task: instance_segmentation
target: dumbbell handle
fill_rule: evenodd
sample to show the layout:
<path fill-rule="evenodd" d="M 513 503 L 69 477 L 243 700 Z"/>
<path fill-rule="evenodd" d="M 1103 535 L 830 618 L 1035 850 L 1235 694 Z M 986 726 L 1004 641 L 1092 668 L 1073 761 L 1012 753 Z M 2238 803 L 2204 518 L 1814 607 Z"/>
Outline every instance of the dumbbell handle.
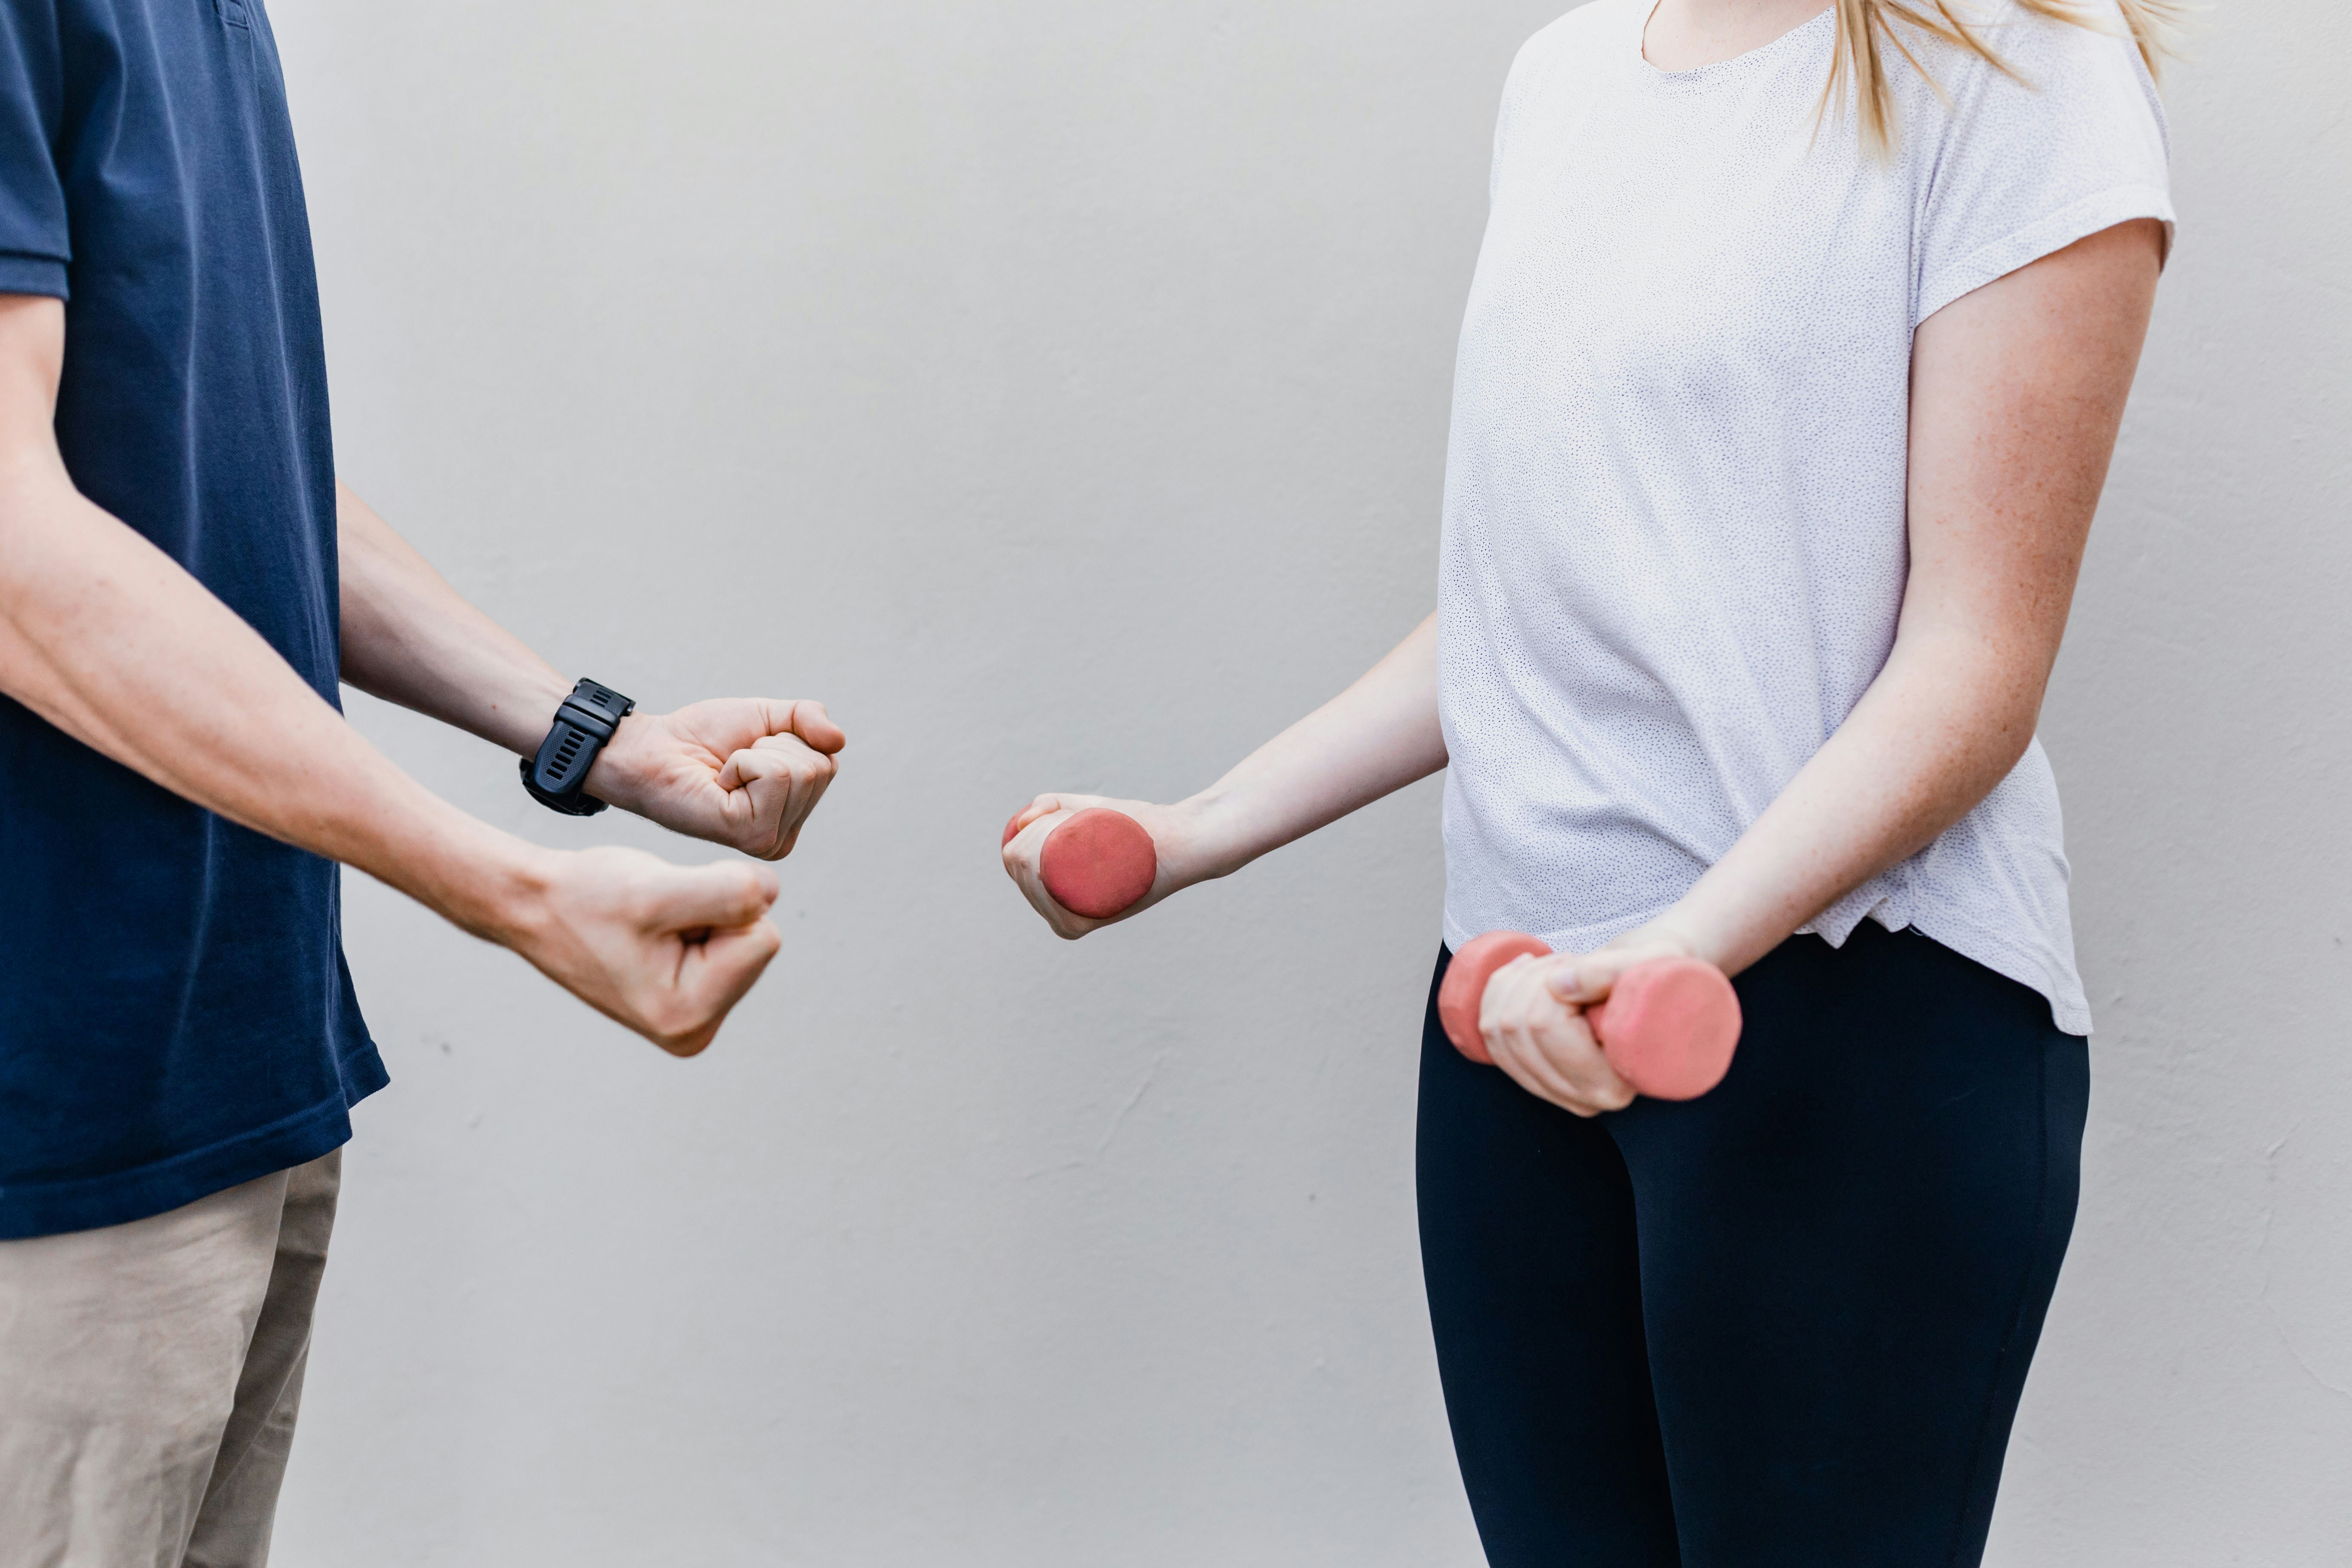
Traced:
<path fill-rule="evenodd" d="M 1584 1010 L 1586 1017 L 1613 1068 L 1642 1095 L 1663 1100 L 1693 1100 L 1715 1088 L 1727 1071 L 1740 1035 L 1741 1018 L 1737 995 L 1722 971 L 1696 958 L 1670 958 L 1638 963 L 1620 975 L 1609 998 Z M 1549 945 L 1524 933 L 1497 931 L 1476 938 L 1454 956 L 1440 989 L 1438 1006 L 1445 1033 L 1465 1058 L 1491 1066 L 1478 1022 L 1486 991 L 1496 972 L 1521 956 L 1549 956 Z"/>

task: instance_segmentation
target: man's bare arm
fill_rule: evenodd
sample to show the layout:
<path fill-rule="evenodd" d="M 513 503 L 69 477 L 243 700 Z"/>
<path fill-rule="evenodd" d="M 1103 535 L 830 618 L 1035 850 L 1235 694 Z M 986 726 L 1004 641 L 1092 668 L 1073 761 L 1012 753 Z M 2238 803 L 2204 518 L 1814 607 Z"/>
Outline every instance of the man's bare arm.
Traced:
<path fill-rule="evenodd" d="M 361 690 L 436 718 L 520 755 L 534 752 L 572 685 L 546 660 L 465 598 L 367 503 L 339 480 L 336 486 L 341 581 L 341 678 Z"/>
<path fill-rule="evenodd" d="M 0 296 L 0 690 L 81 742 L 185 798 L 258 832 L 366 870 L 478 934 L 513 948 L 585 1000 L 674 1051 L 698 1050 L 773 953 L 778 939 L 762 917 L 775 892 L 772 878 L 750 867 L 677 868 L 622 850 L 552 853 L 491 828 L 424 790 L 362 739 L 261 637 L 170 557 L 78 491 L 56 446 L 53 416 L 67 331 L 61 302 L 35 296 Z"/>
<path fill-rule="evenodd" d="M 455 725 L 520 755 L 533 754 L 572 682 L 457 592 L 363 500 L 338 483 L 343 679 L 359 689 Z M 772 860 L 786 855 L 834 776 L 845 737 L 819 702 L 770 699 L 719 699 L 666 713 L 641 712 L 625 719 L 585 782 L 588 794 L 682 832 Z M 598 672 L 625 685 L 624 675 Z"/>

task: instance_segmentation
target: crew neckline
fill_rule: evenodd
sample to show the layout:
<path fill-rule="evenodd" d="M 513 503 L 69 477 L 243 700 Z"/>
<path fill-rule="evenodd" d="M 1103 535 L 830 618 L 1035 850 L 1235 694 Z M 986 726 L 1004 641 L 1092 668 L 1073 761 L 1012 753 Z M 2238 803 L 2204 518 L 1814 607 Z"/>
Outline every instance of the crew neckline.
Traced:
<path fill-rule="evenodd" d="M 1651 62 L 1645 55 L 1645 32 L 1662 0 L 1652 0 L 1651 5 L 1632 6 L 1634 24 L 1631 31 L 1629 58 L 1635 73 L 1655 88 L 1675 91 L 1703 90 L 1716 83 L 1759 68 L 1810 44 L 1811 36 L 1821 30 L 1834 33 L 1836 8 L 1834 3 L 1777 37 L 1738 56 L 1682 70 L 1667 70 Z"/>

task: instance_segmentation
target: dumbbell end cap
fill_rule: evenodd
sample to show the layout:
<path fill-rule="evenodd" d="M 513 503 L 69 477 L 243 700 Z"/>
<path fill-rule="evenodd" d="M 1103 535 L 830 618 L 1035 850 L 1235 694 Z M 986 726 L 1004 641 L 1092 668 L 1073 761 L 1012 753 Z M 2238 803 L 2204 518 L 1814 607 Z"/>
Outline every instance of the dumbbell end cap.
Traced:
<path fill-rule="evenodd" d="M 1486 986 L 1496 971 L 1521 956 L 1545 956 L 1553 951 L 1538 938 L 1514 931 L 1493 931 L 1472 940 L 1454 954 L 1440 986 L 1438 1003 L 1440 1020 L 1448 1038 L 1467 1059 L 1481 1065 L 1493 1065 L 1477 1025 Z"/>
<path fill-rule="evenodd" d="M 1635 966 L 1620 977 L 1609 999 L 1587 1013 L 1616 1070 L 1643 1096 L 1665 1100 L 1692 1100 L 1712 1090 L 1726 1077 L 1741 1035 L 1742 1018 L 1736 991 L 1719 968 L 1694 957 L 1654 961 Z"/>
<path fill-rule="evenodd" d="M 1150 894 L 1157 875 L 1157 849 L 1147 829 L 1126 814 L 1097 806 L 1076 813 L 1048 836 L 1040 855 L 1039 874 L 1047 892 L 1067 910 L 1087 919 L 1110 919 L 1125 912 Z"/>

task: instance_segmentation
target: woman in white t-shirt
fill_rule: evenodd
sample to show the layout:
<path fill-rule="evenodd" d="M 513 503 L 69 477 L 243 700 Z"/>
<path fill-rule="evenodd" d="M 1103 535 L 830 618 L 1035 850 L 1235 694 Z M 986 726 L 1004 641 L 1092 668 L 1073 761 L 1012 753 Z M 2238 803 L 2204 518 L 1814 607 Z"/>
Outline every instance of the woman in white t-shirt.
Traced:
<path fill-rule="evenodd" d="M 1593 0 L 1531 39 L 1509 73 L 1496 142 L 1491 210 L 1456 364 L 1437 613 L 1352 689 L 1180 805 L 1041 795 L 1005 849 L 1007 868 L 1063 935 L 1092 930 L 1044 892 L 1038 850 L 1070 811 L 1111 804 L 1150 829 L 1160 866 L 1147 908 L 1448 764 L 1446 952 L 1494 928 L 1541 935 L 1560 955 L 1506 968 L 1486 991 L 1481 1026 L 1499 1072 L 1469 1064 L 1426 1022 L 1418 1164 L 1425 1273 L 1456 1452 L 1495 1563 L 1969 1564 L 1979 1560 L 2010 1426 L 2073 1222 L 2086 1100 L 2088 1015 L 2073 953 L 2057 797 L 2034 728 L 2171 232 L 2164 124 L 2150 73 L 2156 0 Z M 1635 1100 L 1580 1016 L 1635 962 L 1694 954 L 1737 976 L 1747 1028 L 1729 1078 L 1696 1102 Z"/>

